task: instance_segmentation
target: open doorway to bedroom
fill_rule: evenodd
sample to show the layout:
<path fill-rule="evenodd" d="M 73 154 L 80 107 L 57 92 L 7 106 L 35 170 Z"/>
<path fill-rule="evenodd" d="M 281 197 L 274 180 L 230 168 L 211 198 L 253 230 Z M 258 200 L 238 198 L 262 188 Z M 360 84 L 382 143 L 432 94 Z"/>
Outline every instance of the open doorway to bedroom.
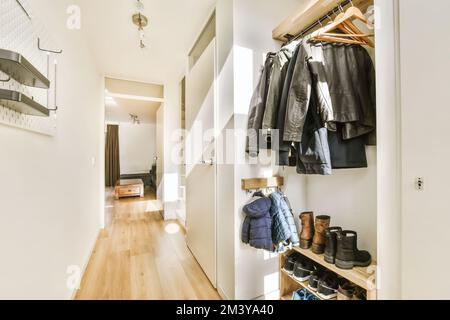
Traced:
<path fill-rule="evenodd" d="M 105 210 L 105 227 L 111 226 L 121 206 L 145 206 L 145 211 L 162 212 L 162 206 L 156 199 L 158 172 L 158 158 L 162 156 L 158 154 L 158 125 L 157 116 L 159 111 L 163 108 L 164 96 L 164 87 L 161 85 L 109 78 L 105 78 L 105 85 Z"/>

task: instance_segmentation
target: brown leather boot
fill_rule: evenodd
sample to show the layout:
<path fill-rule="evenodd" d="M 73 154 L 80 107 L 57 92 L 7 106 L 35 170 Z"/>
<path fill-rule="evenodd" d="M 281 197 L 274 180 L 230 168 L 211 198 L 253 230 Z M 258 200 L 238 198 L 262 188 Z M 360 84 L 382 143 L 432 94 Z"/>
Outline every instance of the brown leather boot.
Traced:
<path fill-rule="evenodd" d="M 322 254 L 325 252 L 326 234 L 326 229 L 330 227 L 330 223 L 331 219 L 330 216 L 326 216 L 324 215 L 322 216 L 318 216 L 316 219 L 315 226 L 315 230 L 312 247 L 312 251 L 317 254 Z"/>
<path fill-rule="evenodd" d="M 311 247 L 314 234 L 314 213 L 312 212 L 305 212 L 300 215 L 300 218 L 302 226 L 302 230 L 300 236 L 300 247 L 303 249 L 308 249 Z"/>

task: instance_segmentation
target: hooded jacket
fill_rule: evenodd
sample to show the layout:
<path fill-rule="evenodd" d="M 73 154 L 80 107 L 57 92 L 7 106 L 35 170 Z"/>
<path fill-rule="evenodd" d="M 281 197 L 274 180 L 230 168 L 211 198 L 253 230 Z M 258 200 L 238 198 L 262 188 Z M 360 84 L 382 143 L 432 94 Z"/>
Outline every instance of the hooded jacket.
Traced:
<path fill-rule="evenodd" d="M 294 246 L 299 246 L 299 239 L 297 227 L 295 223 L 294 217 L 292 211 L 285 195 L 280 192 L 271 193 L 272 207 L 271 211 L 273 216 L 277 216 L 276 217 L 285 221 L 285 223 L 280 221 L 279 229 L 273 228 L 273 233 L 278 237 L 278 233 L 282 236 L 290 234 L 289 238 L 286 239 Z M 286 228 L 286 225 L 289 230 L 281 230 L 282 228 Z M 276 244 L 279 242 L 273 242 Z"/>
<path fill-rule="evenodd" d="M 242 228 L 242 242 L 248 244 L 253 247 L 258 249 L 262 249 L 273 252 L 274 248 L 272 240 L 272 222 L 270 214 L 271 200 L 260 193 L 255 193 L 250 201 L 244 206 L 243 210 L 246 216 Z"/>
<path fill-rule="evenodd" d="M 272 239 L 274 244 L 277 248 L 281 248 L 291 239 L 292 235 L 292 231 L 288 221 L 285 215 L 281 206 L 281 197 L 274 192 L 270 197 L 272 205 L 270 211 L 271 216 L 272 220 Z"/>

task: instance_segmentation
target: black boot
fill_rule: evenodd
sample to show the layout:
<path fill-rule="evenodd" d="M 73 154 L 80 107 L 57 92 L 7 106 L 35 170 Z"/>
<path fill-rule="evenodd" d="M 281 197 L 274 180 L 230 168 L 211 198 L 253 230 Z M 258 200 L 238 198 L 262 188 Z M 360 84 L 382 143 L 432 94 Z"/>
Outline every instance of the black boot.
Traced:
<path fill-rule="evenodd" d="M 357 233 L 353 231 L 343 231 L 337 233 L 337 247 L 336 258 L 335 263 L 338 268 L 348 270 L 354 267 L 368 267 L 371 263 L 371 255 L 366 251 L 362 251 L 358 250 L 357 245 Z"/>
<path fill-rule="evenodd" d="M 334 264 L 335 262 L 337 247 L 337 233 L 342 231 L 342 227 L 331 227 L 326 230 L 326 234 L 325 251 L 324 259 L 327 263 Z"/>

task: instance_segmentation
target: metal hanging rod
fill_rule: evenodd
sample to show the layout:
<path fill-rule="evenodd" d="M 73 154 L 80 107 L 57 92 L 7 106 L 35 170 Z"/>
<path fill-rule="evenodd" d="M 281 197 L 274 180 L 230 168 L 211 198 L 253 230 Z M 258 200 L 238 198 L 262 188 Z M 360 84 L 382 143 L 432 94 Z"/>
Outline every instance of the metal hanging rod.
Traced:
<path fill-rule="evenodd" d="M 317 27 L 323 25 L 322 23 L 330 18 L 334 13 L 338 12 L 346 6 L 350 4 L 354 5 L 353 4 L 352 0 L 344 0 L 344 1 L 313 23 L 300 32 L 299 34 L 295 35 L 286 35 L 287 39 L 289 40 L 285 43 L 287 44 L 299 39 L 313 30 Z"/>
<path fill-rule="evenodd" d="M 16 0 L 16 2 L 20 7 L 22 10 L 30 20 L 32 20 L 30 15 L 22 4 L 19 0 Z"/>
<path fill-rule="evenodd" d="M 41 51 L 49 53 L 58 54 L 62 54 L 63 52 L 63 50 L 56 51 L 54 50 L 45 49 L 41 47 L 40 42 L 40 38 L 38 38 L 38 49 Z"/>

